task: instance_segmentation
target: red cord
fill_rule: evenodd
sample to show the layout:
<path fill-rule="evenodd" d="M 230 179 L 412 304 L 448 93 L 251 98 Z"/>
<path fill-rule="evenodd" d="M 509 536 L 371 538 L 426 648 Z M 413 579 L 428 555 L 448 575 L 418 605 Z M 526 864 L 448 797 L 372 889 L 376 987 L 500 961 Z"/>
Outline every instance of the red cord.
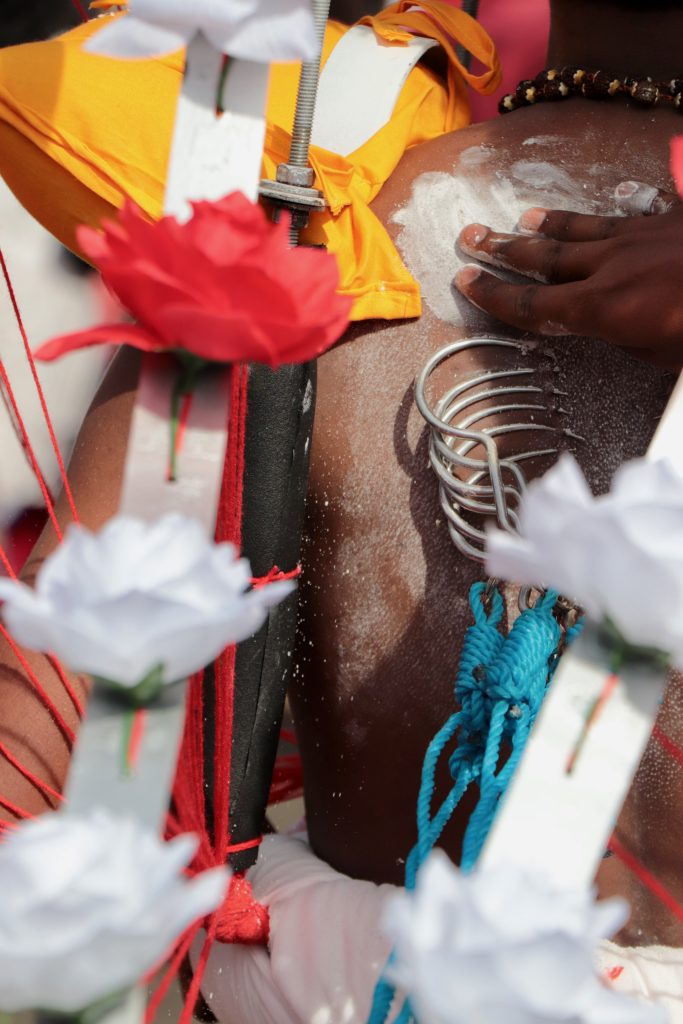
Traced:
<path fill-rule="evenodd" d="M 85 709 L 83 703 L 76 692 L 63 667 L 55 656 L 51 654 L 45 654 L 44 656 L 56 673 L 75 709 L 80 719 L 82 719 Z M 1 544 L 0 546 L 0 560 L 3 564 L 9 577 L 14 580 L 18 580 L 17 574 Z"/>
<path fill-rule="evenodd" d="M 16 577 L 14 569 L 10 559 L 1 543 L 0 545 L 0 561 L 5 570 L 6 574 L 11 578 L 15 579 Z"/>
<path fill-rule="evenodd" d="M 652 737 L 662 748 L 668 754 L 683 767 L 683 750 L 675 744 L 673 740 L 655 723 L 652 735 Z"/>
<path fill-rule="evenodd" d="M 83 6 L 80 0 L 72 0 L 74 6 L 81 18 L 84 22 L 89 20 L 88 15 Z"/>
<path fill-rule="evenodd" d="M 4 625 L 0 623 L 0 634 L 4 637 L 44 706 L 50 714 L 71 749 L 75 740 L 75 733 L 68 725 L 56 706 L 42 686 L 31 668 L 22 652 L 14 641 Z"/>
<path fill-rule="evenodd" d="M 205 811 L 206 791 L 204 737 L 205 726 L 203 673 L 196 675 L 190 683 L 184 736 L 173 795 L 173 808 L 167 823 L 167 835 L 171 837 L 188 831 L 199 835 L 199 847 L 191 870 L 192 874 L 226 864 L 231 852 L 252 848 L 259 840 L 231 846 L 229 813 L 234 699 L 235 649 L 233 645 L 221 655 L 215 665 L 214 688 L 215 697 L 212 727 L 213 779 L 210 814 L 212 829 L 208 829 Z M 200 928 L 207 928 L 207 937 L 200 954 L 179 1024 L 190 1024 L 213 940 L 265 944 L 268 938 L 269 920 L 267 911 L 255 902 L 248 880 L 238 875 L 233 877 L 229 893 L 222 907 L 206 921 L 193 926 L 177 946 L 168 970 L 150 1004 L 147 1020 L 151 1021 Z M 246 364 L 232 366 L 229 435 L 217 519 L 216 542 L 232 542 L 238 549 L 241 545 L 248 371 Z"/>
<path fill-rule="evenodd" d="M 63 667 L 54 655 L 50 654 L 45 654 L 44 656 L 56 673 L 75 709 L 80 720 L 84 717 L 85 707 L 82 701 L 76 692 Z"/>
<path fill-rule="evenodd" d="M 41 490 L 46 507 L 59 541 L 63 541 L 63 535 L 56 516 L 53 499 L 39 466 L 28 436 L 26 428 L 18 407 L 4 364 L 0 358 L 0 379 L 6 395 L 20 435 L 20 439 L 29 460 L 30 464 Z"/>
<path fill-rule="evenodd" d="M 20 332 L 25 352 L 27 358 L 45 422 L 56 459 L 65 493 L 74 522 L 78 523 L 78 516 L 68 479 L 65 466 L 43 391 L 37 372 L 36 367 L 12 282 L 2 249 L 0 249 L 0 265 L 4 279 L 10 298 L 13 310 Z M 88 20 L 85 12 L 81 11 L 85 20 Z"/>
<path fill-rule="evenodd" d="M 0 742 L 0 754 L 28 781 L 45 796 L 48 796 L 60 803 L 64 801 L 64 796 L 48 784 L 44 782 L 23 765 L 11 752 L 5 745 Z"/>
<path fill-rule="evenodd" d="M 35 816 L 14 804 L 0 795 L 0 806 L 7 810 L 21 820 L 29 820 L 35 817 Z M 3 823 L 4 826 L 9 823 Z"/>
<path fill-rule="evenodd" d="M 235 854 L 259 847 L 263 841 L 263 836 L 260 836 L 254 839 L 237 844 L 230 844 L 227 848 L 227 853 L 230 855 Z"/>
<path fill-rule="evenodd" d="M 201 927 L 202 923 L 198 922 L 189 928 L 178 945 L 165 973 L 155 991 L 148 1004 L 145 1017 L 146 1024 L 151 1024 L 160 1008 L 185 959 L 188 954 Z"/>
<path fill-rule="evenodd" d="M 299 578 L 302 573 L 302 567 L 299 565 L 294 569 L 288 572 L 280 570 L 276 564 L 264 577 L 252 577 L 251 582 L 254 589 L 260 589 L 274 582 L 293 580 Z"/>
<path fill-rule="evenodd" d="M 658 899 L 680 920 L 683 921 L 683 907 L 655 876 L 613 835 L 608 844 L 609 849 L 643 884 Z"/>

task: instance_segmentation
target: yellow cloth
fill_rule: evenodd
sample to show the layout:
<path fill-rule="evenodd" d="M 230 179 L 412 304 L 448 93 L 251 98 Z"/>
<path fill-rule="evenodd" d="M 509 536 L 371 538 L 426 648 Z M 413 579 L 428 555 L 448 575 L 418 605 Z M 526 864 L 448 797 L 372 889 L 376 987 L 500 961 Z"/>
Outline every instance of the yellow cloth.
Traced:
<path fill-rule="evenodd" d="M 67 246 L 77 251 L 74 228 L 81 223 L 98 226 L 104 216 L 112 216 L 128 195 L 152 218 L 160 217 L 176 102 L 182 78 L 183 53 L 142 61 L 117 61 L 84 52 L 82 44 L 114 14 L 85 24 L 53 40 L 0 50 L 0 173 L 25 207 Z M 419 288 L 401 261 L 386 232 L 369 207 L 407 149 L 470 123 L 465 80 L 479 92 L 492 92 L 501 81 L 498 60 L 491 39 L 477 22 L 439 0 L 423 0 L 423 10 L 409 10 L 412 0 L 402 0 L 376 17 L 364 19 L 386 42 L 403 46 L 410 27 L 418 34 L 437 39 L 445 49 L 449 67 L 447 83 L 421 64 L 409 75 L 389 123 L 348 158 L 314 147 L 310 153 L 318 183 L 329 203 L 329 210 L 314 217 L 306 240 L 324 242 L 339 259 L 342 292 L 354 297 L 353 319 L 410 317 L 420 314 Z M 298 64 L 276 65 L 271 69 L 264 174 L 273 178 L 277 164 L 287 159 L 298 78 Z M 471 75 L 456 59 L 455 42 L 462 42 L 488 69 L 480 76 Z M 347 29 L 331 21 L 326 34 L 324 60 Z"/>

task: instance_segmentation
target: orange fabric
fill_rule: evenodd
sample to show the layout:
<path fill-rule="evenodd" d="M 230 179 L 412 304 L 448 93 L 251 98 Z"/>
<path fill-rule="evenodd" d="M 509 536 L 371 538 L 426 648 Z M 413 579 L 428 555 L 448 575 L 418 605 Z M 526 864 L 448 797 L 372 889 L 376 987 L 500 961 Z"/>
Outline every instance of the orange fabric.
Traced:
<path fill-rule="evenodd" d="M 152 218 L 160 217 L 176 102 L 182 78 L 183 53 L 143 61 L 115 61 L 84 52 L 83 42 L 115 14 L 91 21 L 53 40 L 0 50 L 0 173 L 27 209 L 69 247 L 76 250 L 75 229 L 80 222 L 96 226 L 129 196 Z M 411 0 L 402 0 L 376 17 L 364 19 L 386 42 L 403 46 L 409 31 L 439 40 L 448 58 L 447 83 L 421 64 L 409 75 L 389 123 L 347 158 L 313 146 L 310 157 L 318 183 L 328 201 L 330 209 L 314 217 L 305 239 L 326 244 L 339 259 L 342 293 L 354 298 L 353 319 L 410 317 L 420 315 L 420 290 L 369 206 L 407 149 L 470 123 L 465 82 L 484 94 L 496 89 L 501 75 L 492 40 L 475 20 L 439 0 L 423 0 L 423 10 L 410 10 Z M 271 68 L 264 174 L 270 178 L 287 157 L 299 72 L 296 63 Z M 460 41 L 490 70 L 479 76 L 470 75 L 457 60 L 455 46 Z M 324 60 L 347 29 L 331 21 L 325 37 Z"/>

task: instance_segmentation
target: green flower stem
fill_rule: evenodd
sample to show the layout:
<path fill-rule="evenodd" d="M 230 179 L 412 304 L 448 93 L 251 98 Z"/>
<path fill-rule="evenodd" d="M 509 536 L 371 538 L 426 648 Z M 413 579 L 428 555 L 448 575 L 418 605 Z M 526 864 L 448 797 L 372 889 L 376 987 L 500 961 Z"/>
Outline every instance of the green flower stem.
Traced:
<path fill-rule="evenodd" d="M 223 64 L 219 78 L 216 99 L 216 110 L 219 115 L 225 113 L 224 100 L 224 92 L 231 61 L 230 57 L 225 55 Z"/>
<path fill-rule="evenodd" d="M 158 696 L 164 686 L 163 674 L 164 668 L 163 664 L 159 663 L 134 687 L 123 686 L 115 681 L 99 676 L 94 677 L 95 683 L 105 688 L 120 698 L 133 710 L 145 707 L 152 703 Z"/>
<path fill-rule="evenodd" d="M 658 648 L 631 644 L 624 636 L 612 620 L 606 617 L 600 628 L 600 638 L 603 644 L 610 650 L 612 658 L 612 672 L 619 672 L 626 662 L 648 662 L 662 669 L 668 668 L 671 660 L 670 654 Z"/>
<path fill-rule="evenodd" d="M 197 377 L 207 363 L 202 359 L 182 350 L 177 350 L 176 354 L 181 364 L 181 368 L 174 387 L 171 400 L 170 427 L 169 481 L 174 483 L 177 479 L 177 449 L 180 420 L 180 413 L 182 400 L 193 392 L 196 385 Z"/>

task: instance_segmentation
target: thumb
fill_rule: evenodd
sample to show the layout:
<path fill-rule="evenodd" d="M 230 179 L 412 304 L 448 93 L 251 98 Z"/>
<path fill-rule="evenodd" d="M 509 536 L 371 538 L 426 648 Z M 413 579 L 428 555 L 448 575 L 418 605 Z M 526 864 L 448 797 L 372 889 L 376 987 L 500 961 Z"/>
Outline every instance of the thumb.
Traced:
<path fill-rule="evenodd" d="M 619 208 L 629 215 L 636 215 L 649 216 L 665 213 L 679 205 L 681 201 L 678 195 L 642 182 L 634 181 L 624 181 L 617 186 L 614 193 L 614 197 Z"/>

